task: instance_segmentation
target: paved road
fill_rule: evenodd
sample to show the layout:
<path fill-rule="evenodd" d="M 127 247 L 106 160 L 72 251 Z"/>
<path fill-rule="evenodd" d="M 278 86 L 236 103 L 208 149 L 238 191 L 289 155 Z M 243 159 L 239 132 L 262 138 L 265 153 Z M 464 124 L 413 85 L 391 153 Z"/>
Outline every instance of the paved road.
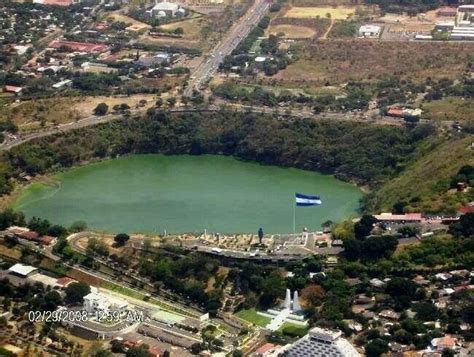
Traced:
<path fill-rule="evenodd" d="M 22 144 L 31 140 L 52 135 L 66 132 L 72 130 L 76 129 L 95 125 L 112 121 L 116 119 L 122 118 L 122 115 L 116 115 L 111 114 L 104 116 L 90 116 L 80 120 L 73 122 L 57 126 L 57 127 L 40 130 L 33 132 L 25 134 L 21 134 L 17 135 L 15 139 L 6 138 L 6 139 L 0 146 L 0 150 L 8 150 L 14 147 Z M 137 110 L 133 113 L 136 114 Z"/>
<path fill-rule="evenodd" d="M 255 2 L 250 8 L 231 28 L 225 36 L 210 53 L 208 58 L 203 60 L 192 75 L 187 88 L 184 94 L 188 96 L 192 95 L 193 90 L 199 90 L 203 84 L 209 80 L 214 74 L 225 57 L 231 53 L 237 46 L 241 42 L 263 17 L 266 13 L 270 5 L 267 0 L 255 0 Z"/>

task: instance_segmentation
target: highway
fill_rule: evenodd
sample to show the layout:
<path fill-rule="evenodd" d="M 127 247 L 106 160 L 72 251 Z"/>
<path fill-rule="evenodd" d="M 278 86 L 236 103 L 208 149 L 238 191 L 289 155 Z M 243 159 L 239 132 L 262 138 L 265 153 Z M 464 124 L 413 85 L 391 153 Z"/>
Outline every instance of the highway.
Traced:
<path fill-rule="evenodd" d="M 200 90 L 203 84 L 205 84 L 214 74 L 225 57 L 230 54 L 237 46 L 260 21 L 266 13 L 270 5 L 267 0 L 255 0 L 255 2 L 249 9 L 231 28 L 224 37 L 209 54 L 207 59 L 204 59 L 198 66 L 192 75 L 184 94 L 187 96 L 191 96 L 194 90 Z"/>

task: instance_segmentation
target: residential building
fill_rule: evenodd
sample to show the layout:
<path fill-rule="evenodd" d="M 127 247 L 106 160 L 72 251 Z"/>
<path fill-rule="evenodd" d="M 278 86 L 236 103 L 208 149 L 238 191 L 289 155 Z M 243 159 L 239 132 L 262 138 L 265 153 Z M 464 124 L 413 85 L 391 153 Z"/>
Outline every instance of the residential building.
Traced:
<path fill-rule="evenodd" d="M 21 87 L 10 85 L 5 85 L 3 89 L 5 93 L 13 93 L 15 95 L 21 95 L 21 93 L 23 90 L 23 88 Z"/>
<path fill-rule="evenodd" d="M 451 33 L 451 39 L 458 40 L 474 40 L 474 5 L 462 5 L 458 7 L 455 22 L 455 26 Z"/>
<path fill-rule="evenodd" d="M 373 38 L 377 38 L 380 36 L 381 32 L 381 27 L 377 25 L 362 25 L 359 29 L 358 33 L 359 37 Z"/>
<path fill-rule="evenodd" d="M 32 266 L 25 265 L 20 263 L 17 263 L 10 267 L 8 270 L 9 273 L 15 275 L 25 278 L 32 275 L 37 272 L 37 268 Z"/>
<path fill-rule="evenodd" d="M 456 16 L 457 12 L 457 8 L 455 7 L 443 7 L 438 9 L 437 14 L 439 16 L 448 17 L 452 17 Z"/>
<path fill-rule="evenodd" d="M 68 79 L 64 80 L 63 80 L 52 85 L 53 88 L 56 89 L 62 89 L 66 87 L 71 85 L 72 84 L 72 80 Z"/>
<path fill-rule="evenodd" d="M 374 215 L 374 217 L 378 220 L 376 221 L 387 223 L 421 223 L 422 219 L 422 217 L 421 213 L 416 213 L 398 214 L 386 213 L 382 213 L 378 215 Z"/>
<path fill-rule="evenodd" d="M 270 343 L 265 343 L 265 344 L 259 347 L 255 352 L 255 357 L 276 357 L 282 352 L 283 346 Z"/>

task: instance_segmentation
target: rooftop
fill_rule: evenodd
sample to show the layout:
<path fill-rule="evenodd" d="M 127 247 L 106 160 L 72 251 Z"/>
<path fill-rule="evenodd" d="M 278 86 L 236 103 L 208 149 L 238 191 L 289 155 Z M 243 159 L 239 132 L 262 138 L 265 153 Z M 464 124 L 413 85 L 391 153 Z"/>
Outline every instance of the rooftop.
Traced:
<path fill-rule="evenodd" d="M 20 263 L 17 263 L 8 269 L 9 272 L 17 274 L 22 276 L 26 276 L 32 272 L 37 270 L 37 268 L 32 266 L 24 265 Z"/>

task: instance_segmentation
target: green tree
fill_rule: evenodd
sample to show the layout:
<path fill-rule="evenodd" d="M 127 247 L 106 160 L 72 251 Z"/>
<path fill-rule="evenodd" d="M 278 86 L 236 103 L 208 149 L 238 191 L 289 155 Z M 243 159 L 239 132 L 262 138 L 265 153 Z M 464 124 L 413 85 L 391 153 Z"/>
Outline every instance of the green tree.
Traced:
<path fill-rule="evenodd" d="M 81 303 L 83 302 L 83 297 L 90 293 L 91 291 L 90 287 L 88 284 L 81 282 L 75 282 L 68 285 L 65 290 L 65 302 L 70 304 Z"/>
<path fill-rule="evenodd" d="M 184 29 L 181 27 L 177 27 L 173 32 L 175 33 L 173 34 L 179 35 L 183 35 L 184 33 Z"/>
<path fill-rule="evenodd" d="M 371 232 L 374 226 L 374 225 L 377 221 L 374 216 L 370 215 L 363 215 L 359 222 L 355 223 L 354 228 L 354 233 L 356 238 L 360 240 L 361 240 L 368 236 Z"/>
<path fill-rule="evenodd" d="M 109 108 L 107 104 L 105 103 L 99 103 L 94 110 L 94 114 L 98 116 L 102 116 L 106 114 L 107 114 Z"/>
<path fill-rule="evenodd" d="M 83 221 L 77 221 L 73 223 L 72 223 L 69 229 L 72 232 L 78 232 L 85 231 L 87 228 L 87 223 Z"/>
<path fill-rule="evenodd" d="M 264 235 L 263 230 L 262 228 L 259 228 L 258 232 L 259 244 L 262 244 L 262 240 Z"/>
<path fill-rule="evenodd" d="M 395 300 L 396 304 L 400 307 L 408 307 L 411 305 L 411 301 L 415 298 L 418 286 L 411 280 L 406 278 L 394 277 L 388 282 L 385 290 L 387 294 L 391 296 L 391 298 Z"/>
<path fill-rule="evenodd" d="M 62 226 L 58 225 L 52 225 L 48 230 L 48 235 L 50 235 L 56 237 L 61 237 L 67 235 L 67 229 Z"/>
<path fill-rule="evenodd" d="M 379 357 L 383 354 L 387 352 L 388 352 L 389 348 L 388 344 L 385 340 L 378 338 L 369 342 L 366 346 L 366 353 L 367 357 Z"/>
<path fill-rule="evenodd" d="M 452 234 L 456 236 L 473 237 L 474 235 L 474 213 L 468 213 L 461 216 L 458 222 L 452 225 L 451 225 L 449 230 Z"/>
<path fill-rule="evenodd" d="M 128 234 L 124 233 L 118 233 L 114 238 L 114 240 L 118 246 L 123 246 L 130 238 L 130 236 Z"/>
<path fill-rule="evenodd" d="M 437 319 L 439 314 L 438 308 L 432 303 L 430 302 L 421 302 L 414 305 L 413 308 L 416 313 L 416 317 L 421 320 L 426 321 L 433 321 Z"/>
<path fill-rule="evenodd" d="M 171 97 L 167 99 L 168 106 L 171 108 L 172 108 L 176 105 L 177 99 L 175 97 Z"/>
<path fill-rule="evenodd" d="M 28 223 L 28 228 L 33 231 L 37 232 L 40 235 L 44 235 L 48 234 L 48 231 L 51 225 L 49 221 L 45 219 L 42 219 L 38 217 L 32 217 Z"/>
<path fill-rule="evenodd" d="M 443 349 L 442 353 L 442 357 L 454 357 L 456 354 L 452 349 L 446 348 L 444 349 Z"/>
<path fill-rule="evenodd" d="M 98 239 L 94 237 L 88 239 L 88 241 L 86 249 L 86 254 L 89 256 L 93 256 L 96 254 L 98 255 L 107 257 L 109 255 L 109 251 L 107 246 L 104 242 L 99 239 Z"/>
<path fill-rule="evenodd" d="M 126 353 L 126 357 L 149 357 L 149 346 L 145 344 L 139 345 L 141 346 L 129 348 Z"/>

